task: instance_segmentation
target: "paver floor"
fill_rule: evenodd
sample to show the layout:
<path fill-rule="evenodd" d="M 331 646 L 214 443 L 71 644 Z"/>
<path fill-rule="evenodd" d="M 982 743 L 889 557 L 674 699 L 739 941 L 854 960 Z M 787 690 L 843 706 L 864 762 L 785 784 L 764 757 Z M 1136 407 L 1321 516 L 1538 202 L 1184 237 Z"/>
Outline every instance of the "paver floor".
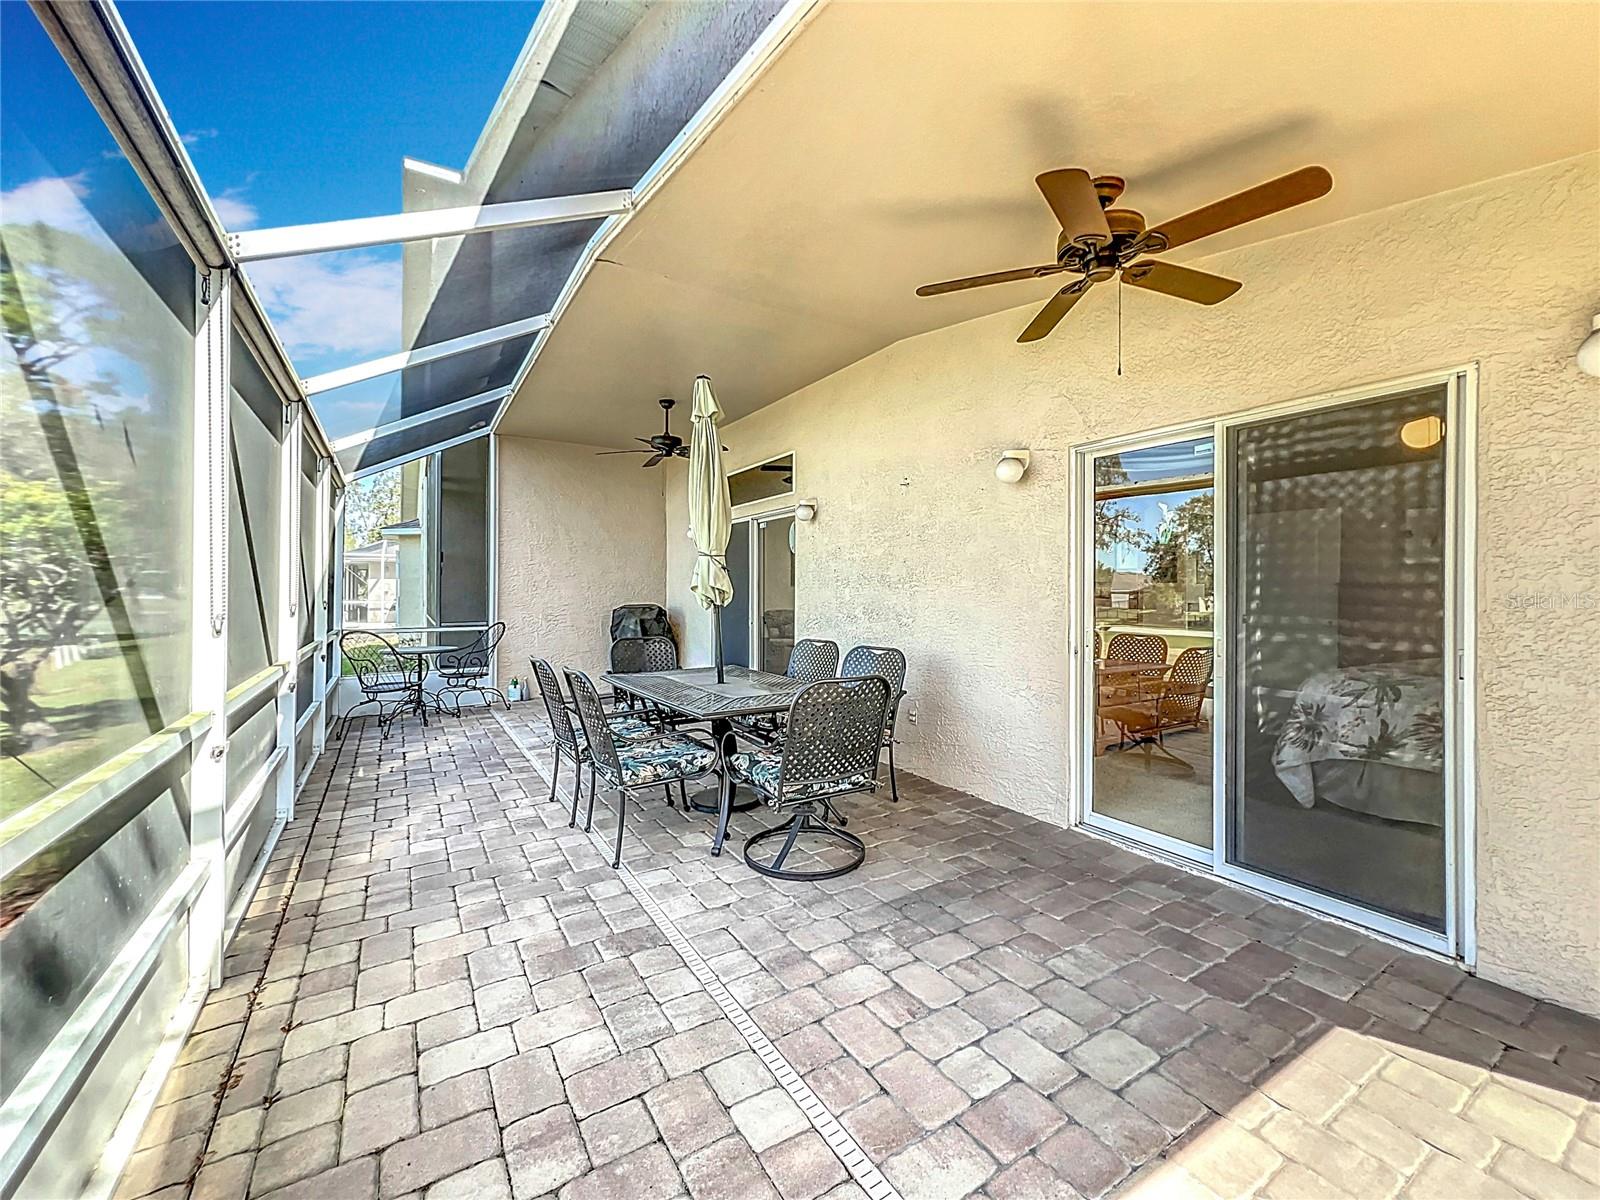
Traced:
<path fill-rule="evenodd" d="M 882 1177 L 906 1200 L 1095 1196 L 1436 1197 L 1500 1196 L 1587 1200 L 1600 1192 L 1600 1024 L 1241 890 L 901 773 L 901 803 L 882 795 L 849 802 L 850 826 L 870 847 L 863 869 L 827 883 L 781 883 L 749 872 L 738 853 L 745 834 L 775 822 L 766 811 L 740 815 L 722 858 L 709 857 L 709 818 L 652 801 L 630 804 L 622 873 L 608 866 L 614 802 L 602 793 L 592 836 L 567 828 L 567 798 L 549 803 L 547 736 L 535 704 L 379 737 L 368 727 L 332 748 L 316 766 L 225 968 L 122 1183 L 122 1197 L 561 1197 L 858 1197 Z M 870 1166 L 852 1178 L 831 1134 L 842 1126 Z"/>

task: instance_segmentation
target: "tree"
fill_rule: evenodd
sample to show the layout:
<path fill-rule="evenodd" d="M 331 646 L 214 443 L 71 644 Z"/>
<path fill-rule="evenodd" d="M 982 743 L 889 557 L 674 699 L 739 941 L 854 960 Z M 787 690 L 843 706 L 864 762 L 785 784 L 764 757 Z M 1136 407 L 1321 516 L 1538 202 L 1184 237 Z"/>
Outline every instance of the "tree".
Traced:
<path fill-rule="evenodd" d="M 1209 490 L 1186 500 L 1168 511 L 1153 537 L 1149 540 L 1145 573 L 1152 582 L 1175 583 L 1184 582 L 1181 572 L 1183 555 L 1192 556 L 1195 560 L 1193 573 L 1209 579 L 1214 568 L 1213 495 Z"/>
<path fill-rule="evenodd" d="M 399 521 L 401 510 L 401 470 L 396 468 L 353 482 L 345 497 L 345 549 L 351 549 L 377 541 L 381 528 Z"/>

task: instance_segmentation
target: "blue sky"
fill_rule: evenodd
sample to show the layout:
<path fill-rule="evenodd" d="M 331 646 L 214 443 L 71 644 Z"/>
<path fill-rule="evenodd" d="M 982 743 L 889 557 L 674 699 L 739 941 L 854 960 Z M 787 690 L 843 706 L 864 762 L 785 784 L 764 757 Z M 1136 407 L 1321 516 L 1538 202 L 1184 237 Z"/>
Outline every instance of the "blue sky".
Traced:
<path fill-rule="evenodd" d="M 454 168 L 463 166 L 534 21 L 539 4 L 501 0 L 383 0 L 334 2 L 282 0 L 132 0 L 121 5 L 124 21 L 226 225 L 237 230 L 399 212 L 402 158 L 408 155 Z M 247 270 L 301 374 L 310 374 L 399 349 L 399 248 L 391 247 L 257 263 Z"/>

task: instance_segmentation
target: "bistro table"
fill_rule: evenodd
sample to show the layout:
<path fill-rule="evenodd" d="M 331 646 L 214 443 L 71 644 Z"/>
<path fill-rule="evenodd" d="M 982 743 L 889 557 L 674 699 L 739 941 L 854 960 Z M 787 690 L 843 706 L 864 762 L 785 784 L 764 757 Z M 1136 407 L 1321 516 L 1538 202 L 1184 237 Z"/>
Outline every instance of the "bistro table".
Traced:
<path fill-rule="evenodd" d="M 410 711 L 421 717 L 423 724 L 427 724 L 426 708 L 429 696 L 424 687 L 429 659 L 439 654 L 459 651 L 463 648 L 454 644 L 429 644 L 393 646 L 395 653 L 408 663 L 415 662 L 414 685 L 408 700 L 397 712 Z M 435 708 L 443 714 L 444 710 L 435 695 L 433 701 Z"/>
<path fill-rule="evenodd" d="M 1100 735 L 1098 711 L 1102 705 L 1101 690 L 1109 686 L 1124 691 L 1133 691 L 1135 701 L 1152 698 L 1151 689 L 1154 685 L 1154 695 L 1159 696 L 1160 685 L 1171 668 L 1169 663 L 1140 663 L 1115 660 L 1096 659 L 1094 664 L 1096 673 L 1096 736 L 1094 742 L 1094 752 L 1098 757 L 1113 743 Z"/>
<path fill-rule="evenodd" d="M 735 805 L 736 787 L 726 767 L 727 759 L 738 747 L 731 719 L 787 712 L 794 698 L 806 684 L 788 676 L 737 666 L 724 667 L 724 682 L 718 683 L 714 667 L 635 673 L 607 673 L 602 677 L 616 690 L 696 720 L 708 720 L 723 767 L 717 806 L 690 801 L 698 811 L 719 813 L 712 854 L 720 854 L 731 813 L 747 811 L 760 805 L 759 799 Z"/>

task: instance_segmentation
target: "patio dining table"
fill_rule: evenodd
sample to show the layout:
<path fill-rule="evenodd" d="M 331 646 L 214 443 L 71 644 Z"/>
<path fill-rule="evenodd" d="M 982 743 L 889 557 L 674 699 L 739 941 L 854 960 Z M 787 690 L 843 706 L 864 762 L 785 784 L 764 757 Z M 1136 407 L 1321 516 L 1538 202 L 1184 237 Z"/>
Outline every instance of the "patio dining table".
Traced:
<path fill-rule="evenodd" d="M 421 717 L 423 724 L 427 724 L 427 704 L 430 697 L 424 686 L 428 671 L 428 660 L 439 654 L 459 651 L 461 646 L 450 644 L 429 643 L 417 645 L 401 645 L 393 647 L 395 653 L 410 665 L 414 663 L 414 676 L 410 681 L 413 685 L 407 702 L 400 711 L 409 711 Z M 444 712 L 435 695 L 432 699 L 436 710 Z"/>
<path fill-rule="evenodd" d="M 731 813 L 747 811 L 758 806 L 759 800 L 736 804 L 736 787 L 724 764 L 738 746 L 732 719 L 787 712 L 796 694 L 806 685 L 788 676 L 737 666 L 724 667 L 724 682 L 718 682 L 716 668 L 710 667 L 635 673 L 606 673 L 603 677 L 614 689 L 691 719 L 708 721 L 723 768 L 718 805 L 712 806 L 699 801 L 689 801 L 698 811 L 719 813 L 713 853 L 720 853 Z"/>

